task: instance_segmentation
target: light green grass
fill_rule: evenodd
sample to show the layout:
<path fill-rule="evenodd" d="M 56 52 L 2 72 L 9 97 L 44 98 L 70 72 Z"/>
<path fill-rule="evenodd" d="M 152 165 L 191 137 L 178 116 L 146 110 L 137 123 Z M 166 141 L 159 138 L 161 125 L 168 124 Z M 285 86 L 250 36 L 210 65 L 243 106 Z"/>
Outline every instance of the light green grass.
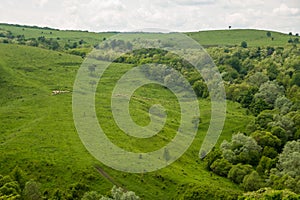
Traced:
<path fill-rule="evenodd" d="M 290 38 L 296 38 L 296 36 L 290 36 L 286 34 L 271 31 L 271 37 L 267 37 L 267 31 L 263 30 L 245 29 L 234 29 L 230 30 L 222 30 L 204 31 L 187 33 L 187 35 L 194 39 L 202 45 L 205 46 L 233 46 L 237 45 L 240 46 L 242 41 L 246 41 L 249 47 L 255 47 L 278 46 L 285 46 Z M 273 36 L 274 40 L 271 40 Z"/>

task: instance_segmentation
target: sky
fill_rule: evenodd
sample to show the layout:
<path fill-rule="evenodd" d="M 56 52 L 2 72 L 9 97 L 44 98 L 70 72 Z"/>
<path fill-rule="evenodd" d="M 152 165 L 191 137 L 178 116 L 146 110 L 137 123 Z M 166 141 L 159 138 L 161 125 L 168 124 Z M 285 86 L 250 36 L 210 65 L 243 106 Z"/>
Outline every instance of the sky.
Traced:
<path fill-rule="evenodd" d="M 31 25 L 44 26 L 61 29 L 84 30 L 99 32 L 104 31 L 130 31 L 141 30 L 145 28 L 154 28 L 180 32 L 209 30 L 226 29 L 230 26 L 233 28 L 272 30 L 287 33 L 300 33 L 300 0 L 1 0 L 0 7 L 0 22 L 27 25 Z"/>

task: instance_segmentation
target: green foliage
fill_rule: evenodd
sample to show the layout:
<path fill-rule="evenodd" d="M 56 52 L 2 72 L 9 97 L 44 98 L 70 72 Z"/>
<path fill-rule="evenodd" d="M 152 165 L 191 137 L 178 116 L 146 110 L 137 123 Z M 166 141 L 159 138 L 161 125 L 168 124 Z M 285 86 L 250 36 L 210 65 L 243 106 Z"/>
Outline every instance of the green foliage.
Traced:
<path fill-rule="evenodd" d="M 78 183 L 73 184 L 70 186 L 68 191 L 67 192 L 66 198 L 69 199 L 80 199 L 84 194 L 86 192 L 90 189 L 89 188 L 85 183 L 81 182 L 76 182 Z"/>
<path fill-rule="evenodd" d="M 261 85 L 269 80 L 269 77 L 263 73 L 261 72 L 256 72 L 256 73 L 248 77 L 247 82 L 253 86 L 258 87 L 258 89 Z"/>
<path fill-rule="evenodd" d="M 300 72 L 296 72 L 295 74 L 294 72 L 292 79 L 291 78 L 291 83 L 289 84 L 294 85 L 296 85 L 300 87 Z"/>
<path fill-rule="evenodd" d="M 281 144 L 281 140 L 279 139 L 270 132 L 264 131 L 255 131 L 255 132 L 251 134 L 251 137 L 255 139 L 258 145 L 263 146 L 261 147 L 269 146 L 274 148 L 278 150 L 280 150 Z"/>
<path fill-rule="evenodd" d="M 208 97 L 209 93 L 206 85 L 203 81 L 199 80 L 195 82 L 194 81 L 193 88 L 197 96 L 200 97 L 204 98 Z"/>
<path fill-rule="evenodd" d="M 292 176 L 290 177 L 295 177 L 300 176 L 300 169 L 299 165 L 300 157 L 300 140 L 296 141 L 291 141 L 286 143 L 282 152 L 279 156 L 278 164 L 277 168 L 280 170 L 281 174 L 286 174 Z"/>
<path fill-rule="evenodd" d="M 300 199 L 300 195 L 298 195 L 286 189 L 284 190 L 276 190 L 269 188 L 262 188 L 254 192 L 248 192 L 244 194 L 237 199 L 242 200 L 252 200 L 256 199 L 267 200 L 275 199 L 285 200 L 295 200 Z"/>
<path fill-rule="evenodd" d="M 115 186 L 114 185 L 111 191 L 112 199 L 113 200 L 138 200 L 140 199 L 139 196 L 135 195 L 135 193 L 131 191 L 126 191 L 126 192 L 121 188 L 119 186 L 119 188 Z"/>
<path fill-rule="evenodd" d="M 286 114 L 289 112 L 290 112 L 291 108 L 293 104 L 292 103 L 288 98 L 284 96 L 281 96 L 277 98 L 275 102 L 275 108 L 279 109 L 281 114 L 285 115 Z"/>
<path fill-rule="evenodd" d="M 206 200 L 225 199 L 230 200 L 237 199 L 240 194 L 240 193 L 237 192 L 232 190 L 226 190 L 225 191 L 223 187 L 216 187 L 216 186 L 212 184 L 208 185 L 204 184 L 199 184 L 190 183 L 182 185 L 178 187 L 174 196 L 172 199 L 177 200 L 200 200 L 204 199 Z"/>
<path fill-rule="evenodd" d="M 206 168 L 209 170 L 211 170 L 210 166 L 214 163 L 213 162 L 217 160 L 218 159 L 220 159 L 222 154 L 220 150 L 219 149 L 215 149 L 215 148 L 211 151 L 210 151 L 208 155 L 205 155 L 207 156 L 203 159 L 205 160 L 207 164 L 206 163 Z"/>
<path fill-rule="evenodd" d="M 10 175 L 11 176 L 13 180 L 17 181 L 20 186 L 21 190 L 23 190 L 25 186 L 25 184 L 27 180 L 26 176 L 22 169 L 20 167 L 16 166 L 13 170 Z"/>
<path fill-rule="evenodd" d="M 274 135 L 281 140 L 281 143 L 284 144 L 287 142 L 288 136 L 286 132 L 282 127 L 278 126 L 273 126 L 271 130 L 272 134 Z"/>
<path fill-rule="evenodd" d="M 242 133 L 233 134 L 231 142 L 227 142 L 226 140 L 222 142 L 221 147 L 223 154 L 224 158 L 234 164 L 241 163 L 255 165 L 258 163 L 262 149 L 253 138 L 247 136 Z"/>
<path fill-rule="evenodd" d="M 1 176 L 0 174 L 0 199 L 9 199 L 13 200 L 16 199 L 21 199 L 21 190 L 18 182 L 14 181 L 13 180 L 10 176 Z"/>
<path fill-rule="evenodd" d="M 253 169 L 251 165 L 244 165 L 240 163 L 238 164 L 233 166 L 230 170 L 228 174 L 228 178 L 234 182 L 238 184 L 242 183 L 243 180 L 246 175 L 250 174 Z"/>
<path fill-rule="evenodd" d="M 272 169 L 269 181 L 269 185 L 273 187 L 271 188 L 278 189 L 290 189 L 290 190 L 299 194 L 300 192 L 300 177 L 298 177 L 294 178 L 286 174 L 284 175 L 280 174 L 276 169 Z"/>
<path fill-rule="evenodd" d="M 86 192 L 81 199 L 82 200 L 100 200 L 102 196 L 102 194 L 101 196 L 98 192 L 94 191 L 89 191 L 91 192 Z"/>
<path fill-rule="evenodd" d="M 245 191 L 254 191 L 259 189 L 264 186 L 264 184 L 263 180 L 260 176 L 256 171 L 252 171 L 250 174 L 245 176 L 242 183 L 242 187 L 243 187 Z"/>
<path fill-rule="evenodd" d="M 271 107 L 272 109 L 274 106 L 275 102 L 278 97 L 283 95 L 283 88 L 279 86 L 277 82 L 273 81 L 268 81 L 260 86 L 259 91 L 255 96 L 255 100 L 260 99 L 267 103 L 267 105 Z"/>
<path fill-rule="evenodd" d="M 213 172 L 221 176 L 227 177 L 228 173 L 232 167 L 232 164 L 227 160 L 223 158 L 222 159 L 218 159 L 214 161 L 210 167 Z"/>
<path fill-rule="evenodd" d="M 263 129 L 267 129 L 269 123 L 272 122 L 273 122 L 273 115 L 269 110 L 268 112 L 267 110 L 262 112 L 256 117 L 255 122 L 255 124 L 259 126 L 258 127 L 262 128 Z"/>
<path fill-rule="evenodd" d="M 276 161 L 277 160 L 272 160 L 271 158 L 264 156 L 262 156 L 257 167 L 256 166 L 256 171 L 263 177 L 268 177 L 269 174 L 271 169 L 275 167 Z"/>
<path fill-rule="evenodd" d="M 247 48 L 248 45 L 246 41 L 242 41 L 241 43 L 241 47 L 246 48 Z"/>

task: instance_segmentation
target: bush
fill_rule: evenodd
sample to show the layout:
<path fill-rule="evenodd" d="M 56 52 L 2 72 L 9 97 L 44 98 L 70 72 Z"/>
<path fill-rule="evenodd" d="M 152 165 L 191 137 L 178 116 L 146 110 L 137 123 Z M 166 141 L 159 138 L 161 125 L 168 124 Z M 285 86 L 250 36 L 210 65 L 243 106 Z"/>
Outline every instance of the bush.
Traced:
<path fill-rule="evenodd" d="M 270 200 L 291 200 L 295 200 L 300 199 L 300 195 L 298 195 L 288 190 L 276 190 L 269 188 L 262 188 L 257 191 L 253 192 L 248 192 L 244 194 L 237 199 L 242 200 L 251 200 L 255 199 Z"/>
<path fill-rule="evenodd" d="M 223 158 L 222 159 L 218 159 L 214 162 L 213 163 L 210 167 L 214 173 L 215 173 L 221 176 L 227 177 L 228 173 L 230 170 L 232 166 L 232 164 L 227 160 Z"/>
<path fill-rule="evenodd" d="M 245 191 L 254 191 L 260 189 L 262 186 L 263 188 L 264 183 L 262 179 L 259 174 L 255 171 L 252 172 L 248 175 L 247 175 L 244 177 L 242 185 Z"/>
<path fill-rule="evenodd" d="M 232 180 L 234 182 L 238 184 L 242 183 L 243 180 L 245 176 L 249 174 L 253 169 L 251 165 L 244 165 L 239 163 L 239 164 L 233 166 L 230 170 L 228 174 L 228 178 Z"/>
<path fill-rule="evenodd" d="M 241 43 L 241 47 L 246 48 L 247 48 L 247 43 L 248 42 L 244 41 L 242 42 Z"/>

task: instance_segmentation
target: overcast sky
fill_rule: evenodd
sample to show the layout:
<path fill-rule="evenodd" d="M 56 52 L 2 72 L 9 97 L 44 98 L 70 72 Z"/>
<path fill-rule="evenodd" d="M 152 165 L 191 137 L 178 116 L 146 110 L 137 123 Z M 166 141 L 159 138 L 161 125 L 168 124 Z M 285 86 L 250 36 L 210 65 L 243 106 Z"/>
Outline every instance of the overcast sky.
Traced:
<path fill-rule="evenodd" d="M 94 31 L 129 31 L 146 28 L 159 28 L 174 31 L 193 31 L 217 29 L 226 29 L 230 25 L 234 28 L 251 28 L 273 30 L 287 33 L 289 32 L 300 33 L 300 0 L 122 0 L 21 0 L 1 0 L 0 7 L 0 22 L 53 27 L 63 29 L 76 29 Z"/>

